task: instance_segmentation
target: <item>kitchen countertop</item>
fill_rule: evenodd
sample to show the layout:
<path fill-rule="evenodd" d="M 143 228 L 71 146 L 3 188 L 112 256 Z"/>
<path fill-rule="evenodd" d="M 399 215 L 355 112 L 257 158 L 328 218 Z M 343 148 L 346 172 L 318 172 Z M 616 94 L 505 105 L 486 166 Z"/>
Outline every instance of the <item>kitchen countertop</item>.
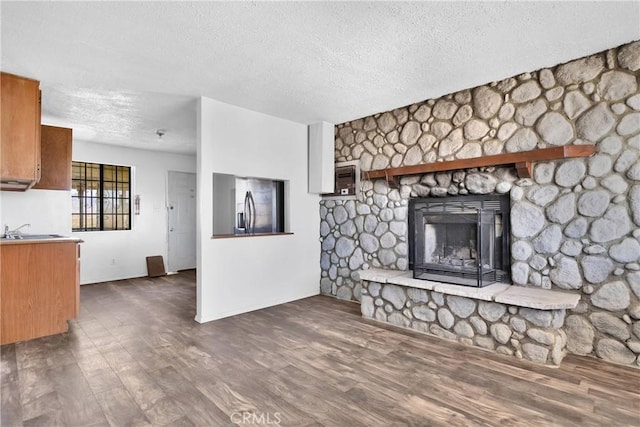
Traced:
<path fill-rule="evenodd" d="M 24 236 L 28 238 L 20 239 L 10 239 L 0 238 L 0 245 L 33 244 L 60 243 L 65 242 L 72 242 L 81 243 L 84 241 L 78 238 L 56 235 L 49 235 L 54 237 L 43 237 L 48 235 L 43 234 L 41 238 L 35 238 L 29 237 L 29 234 Z"/>

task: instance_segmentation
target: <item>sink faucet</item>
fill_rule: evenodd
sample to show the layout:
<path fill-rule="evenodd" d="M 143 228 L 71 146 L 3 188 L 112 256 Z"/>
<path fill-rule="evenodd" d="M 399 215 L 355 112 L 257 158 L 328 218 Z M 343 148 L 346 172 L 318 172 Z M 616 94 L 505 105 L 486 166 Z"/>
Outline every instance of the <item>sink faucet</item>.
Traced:
<path fill-rule="evenodd" d="M 29 227 L 32 225 L 28 223 L 26 223 L 22 225 L 13 230 L 9 230 L 9 226 L 5 224 L 4 233 L 4 238 L 9 239 L 20 239 L 22 238 L 21 233 L 21 229 L 25 227 Z"/>

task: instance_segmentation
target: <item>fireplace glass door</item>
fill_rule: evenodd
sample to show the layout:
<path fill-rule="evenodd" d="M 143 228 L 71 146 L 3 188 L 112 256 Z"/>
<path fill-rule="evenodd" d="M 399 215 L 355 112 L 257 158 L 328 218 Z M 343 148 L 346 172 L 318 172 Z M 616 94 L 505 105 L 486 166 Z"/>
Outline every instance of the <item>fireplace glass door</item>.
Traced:
<path fill-rule="evenodd" d="M 497 281 L 496 268 L 496 211 L 487 209 L 479 209 L 474 211 L 436 213 L 419 210 L 415 211 L 414 262 L 414 277 L 424 279 L 469 286 L 482 287 Z"/>

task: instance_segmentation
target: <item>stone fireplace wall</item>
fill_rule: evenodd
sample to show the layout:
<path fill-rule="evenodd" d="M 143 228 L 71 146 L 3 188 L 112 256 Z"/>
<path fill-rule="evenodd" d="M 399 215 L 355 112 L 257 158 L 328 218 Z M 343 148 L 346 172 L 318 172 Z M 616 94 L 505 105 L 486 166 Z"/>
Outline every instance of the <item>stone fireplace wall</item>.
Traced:
<path fill-rule="evenodd" d="M 640 160 L 640 92 L 637 85 L 640 74 L 640 41 L 548 69 L 544 69 L 338 125 L 335 143 L 336 161 L 358 160 L 363 171 L 575 144 L 590 144 L 596 146 L 596 154 L 589 158 L 535 163 L 532 179 L 519 179 L 514 168 L 493 167 L 402 177 L 399 188 L 390 188 L 385 180 L 362 181 L 362 193 L 357 200 L 323 200 L 320 205 L 321 265 L 321 293 L 358 301 L 362 298 L 358 270 L 379 267 L 404 270 L 408 268 L 407 208 L 410 197 L 437 197 L 447 195 L 509 193 L 511 200 L 511 229 L 512 279 L 515 284 L 580 293 L 582 302 L 566 316 L 567 350 L 577 354 L 589 354 L 617 363 L 640 366 Z"/>

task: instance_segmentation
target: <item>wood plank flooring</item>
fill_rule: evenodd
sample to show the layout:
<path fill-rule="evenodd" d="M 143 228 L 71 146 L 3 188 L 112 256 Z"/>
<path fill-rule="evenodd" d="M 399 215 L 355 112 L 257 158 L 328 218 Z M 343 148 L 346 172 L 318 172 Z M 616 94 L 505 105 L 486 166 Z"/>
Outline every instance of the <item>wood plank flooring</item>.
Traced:
<path fill-rule="evenodd" d="M 168 277 L 111 282 L 81 287 L 81 315 L 71 323 L 69 333 L 1 347 L 1 426 L 105 425 L 122 426 L 165 425 L 178 426 L 271 425 L 294 426 L 580 426 L 640 426 L 640 370 L 608 364 L 591 358 L 568 356 L 559 369 L 547 367 L 363 320 L 358 305 L 319 296 L 201 325 L 195 322 L 195 273 L 191 271 Z"/>

